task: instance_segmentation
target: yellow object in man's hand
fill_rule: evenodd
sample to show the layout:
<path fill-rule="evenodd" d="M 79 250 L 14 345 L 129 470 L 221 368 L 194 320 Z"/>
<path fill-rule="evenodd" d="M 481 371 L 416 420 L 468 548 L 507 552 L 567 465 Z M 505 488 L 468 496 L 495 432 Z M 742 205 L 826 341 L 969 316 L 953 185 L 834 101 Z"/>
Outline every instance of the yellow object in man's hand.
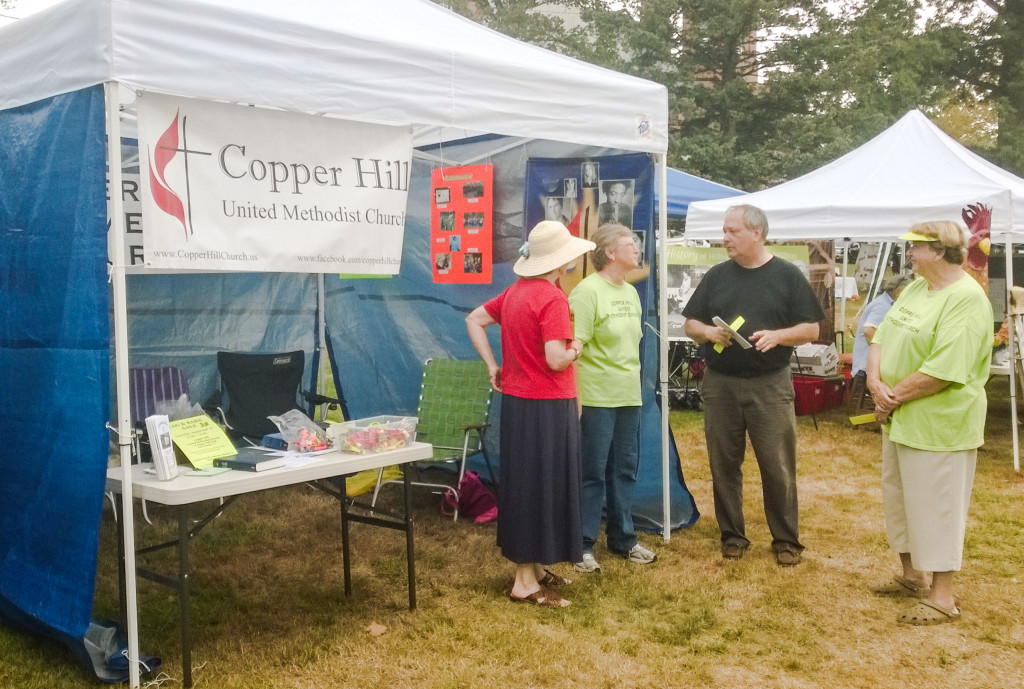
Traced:
<path fill-rule="evenodd" d="M 737 316 L 736 318 L 726 329 L 730 331 L 730 335 L 734 340 L 738 332 L 739 328 L 745 323 L 745 319 L 741 316 Z M 714 349 L 717 353 L 721 353 L 724 349 L 724 345 L 720 344 L 715 344 Z M 719 323 L 715 324 L 721 327 Z M 749 343 L 745 348 L 749 347 Z"/>

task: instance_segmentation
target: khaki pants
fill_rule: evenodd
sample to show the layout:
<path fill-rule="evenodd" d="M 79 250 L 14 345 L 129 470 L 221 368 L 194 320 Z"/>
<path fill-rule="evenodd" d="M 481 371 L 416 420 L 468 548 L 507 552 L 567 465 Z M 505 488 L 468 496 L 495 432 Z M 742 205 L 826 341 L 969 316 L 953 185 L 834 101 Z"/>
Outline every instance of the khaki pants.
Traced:
<path fill-rule="evenodd" d="M 962 563 L 966 523 L 976 466 L 977 450 L 942 452 L 920 450 L 892 442 L 883 428 L 882 451 L 882 494 L 888 541 L 897 553 L 909 553 L 913 567 L 924 572 L 960 571 Z"/>

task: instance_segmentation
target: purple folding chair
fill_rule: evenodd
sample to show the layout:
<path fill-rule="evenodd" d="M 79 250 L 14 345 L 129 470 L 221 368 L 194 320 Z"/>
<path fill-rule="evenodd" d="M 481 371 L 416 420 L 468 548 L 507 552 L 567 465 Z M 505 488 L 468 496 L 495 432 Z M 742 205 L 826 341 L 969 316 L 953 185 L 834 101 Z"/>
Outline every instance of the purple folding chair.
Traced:
<path fill-rule="evenodd" d="M 129 385 L 130 411 L 131 421 L 134 426 L 144 425 L 146 417 L 157 413 L 159 403 L 166 401 L 173 402 L 183 394 L 188 396 L 188 388 L 187 381 L 182 371 L 176 367 L 155 367 L 151 368 L 131 368 L 129 372 L 130 376 Z"/>

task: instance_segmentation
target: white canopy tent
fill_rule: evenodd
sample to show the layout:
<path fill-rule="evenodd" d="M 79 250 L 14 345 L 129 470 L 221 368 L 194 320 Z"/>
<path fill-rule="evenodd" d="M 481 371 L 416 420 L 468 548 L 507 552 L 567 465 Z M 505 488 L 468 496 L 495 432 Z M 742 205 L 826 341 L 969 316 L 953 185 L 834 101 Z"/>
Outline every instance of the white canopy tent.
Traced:
<path fill-rule="evenodd" d="M 414 126 L 424 136 L 433 128 L 455 129 L 446 139 L 482 132 L 539 138 L 656 153 L 667 151 L 667 92 L 663 86 L 571 59 L 494 32 L 425 0 L 383 0 L 337 3 L 297 0 L 284 3 L 267 0 L 69 0 L 4 28 L 0 70 L 0 110 L 101 83 L 116 82 L 130 89 L 326 114 L 366 122 Z"/>
<path fill-rule="evenodd" d="M 1021 231 L 1024 220 L 1024 179 L 1007 172 L 966 149 L 928 120 L 920 111 L 914 110 L 864 145 L 830 163 L 801 177 L 765 190 L 738 197 L 695 202 L 690 206 L 686 223 L 686 239 L 719 239 L 725 210 L 735 203 L 751 203 L 766 211 L 770 222 L 770 237 L 775 240 L 829 239 L 890 240 L 920 220 L 947 219 L 962 222 L 961 210 L 968 203 L 983 203 L 992 207 L 992 236 Z"/>
<path fill-rule="evenodd" d="M 685 239 L 720 239 L 722 223 L 727 207 L 745 202 L 763 209 L 769 218 L 769 238 L 776 241 L 824 239 L 890 241 L 919 221 L 942 219 L 963 223 L 961 213 L 965 205 L 980 203 L 991 207 L 991 234 L 993 241 L 1002 240 L 1006 243 L 1007 305 L 1012 281 L 1012 240 L 1024 230 L 1024 180 L 986 161 L 944 133 L 919 111 L 914 110 L 867 143 L 821 168 L 790 181 L 762 191 L 732 198 L 693 202 L 690 206 L 686 223 Z M 1016 420 L 1016 398 L 1013 366 L 1009 366 L 1011 413 Z M 1016 422 L 1012 424 L 1015 470 L 1020 470 Z M 1010 346 L 1014 352 L 1014 334 L 1011 327 Z"/>
<path fill-rule="evenodd" d="M 510 39 L 425 0 L 382 0 L 335 3 L 309 0 L 69 0 L 0 29 L 0 111 L 100 84 L 105 84 L 108 141 L 120 142 L 124 115 L 131 116 L 138 93 L 153 92 L 214 101 L 240 103 L 374 123 L 410 126 L 420 145 L 485 132 L 654 153 L 659 160 L 660 237 L 666 237 L 667 90 L 662 85 L 606 70 Z M 126 551 L 134 553 L 129 447 L 127 314 L 124 265 L 111 267 L 114 317 L 117 424 L 124 468 L 123 523 Z M 127 559 L 130 685 L 139 686 L 137 617 L 134 561 Z M 112 193 L 110 203 L 112 256 L 124 256 L 121 197 Z M 662 414 L 665 538 L 669 525 L 667 404 Z M 109 187 L 121 189 L 120 146 L 108 146 Z M 667 337 L 661 336 L 661 394 L 667 400 Z M 665 270 L 660 273 L 660 313 L 665 313 Z"/>

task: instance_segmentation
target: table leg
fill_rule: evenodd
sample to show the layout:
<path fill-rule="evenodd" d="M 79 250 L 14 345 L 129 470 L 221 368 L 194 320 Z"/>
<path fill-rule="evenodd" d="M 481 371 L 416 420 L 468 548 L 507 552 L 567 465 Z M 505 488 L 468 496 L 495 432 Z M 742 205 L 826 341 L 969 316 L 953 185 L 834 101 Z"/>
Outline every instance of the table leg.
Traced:
<path fill-rule="evenodd" d="M 409 603 L 410 610 L 416 609 L 416 590 L 414 544 L 411 492 L 411 483 L 408 470 L 403 470 L 404 509 L 405 507 L 404 522 L 406 536 L 408 571 Z"/>
<path fill-rule="evenodd" d="M 350 546 L 349 523 L 346 499 L 347 501 L 347 478 L 343 475 L 339 480 L 339 485 L 341 516 L 342 542 L 343 550 L 344 593 L 346 597 L 351 597 Z"/>
<path fill-rule="evenodd" d="M 192 687 L 191 642 L 190 625 L 190 575 L 189 552 L 190 539 L 188 525 L 188 508 L 186 504 L 178 507 L 178 546 L 179 566 L 178 572 L 179 584 L 179 596 L 182 642 L 182 653 L 183 685 L 187 688 Z"/>

